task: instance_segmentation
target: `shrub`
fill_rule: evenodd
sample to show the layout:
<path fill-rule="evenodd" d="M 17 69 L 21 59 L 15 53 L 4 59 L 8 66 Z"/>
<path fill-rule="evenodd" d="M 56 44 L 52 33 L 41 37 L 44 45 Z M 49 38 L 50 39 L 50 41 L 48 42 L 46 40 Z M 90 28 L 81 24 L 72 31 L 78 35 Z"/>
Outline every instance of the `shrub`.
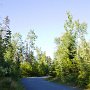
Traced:
<path fill-rule="evenodd" d="M 32 68 L 30 64 L 31 63 L 24 61 L 26 62 L 22 62 L 20 65 L 21 73 L 22 76 L 31 76 Z"/>
<path fill-rule="evenodd" d="M 18 81 L 11 79 L 13 78 L 7 77 L 3 77 L 5 78 L 0 78 L 0 90 L 24 90 L 24 89 L 20 84 Z"/>

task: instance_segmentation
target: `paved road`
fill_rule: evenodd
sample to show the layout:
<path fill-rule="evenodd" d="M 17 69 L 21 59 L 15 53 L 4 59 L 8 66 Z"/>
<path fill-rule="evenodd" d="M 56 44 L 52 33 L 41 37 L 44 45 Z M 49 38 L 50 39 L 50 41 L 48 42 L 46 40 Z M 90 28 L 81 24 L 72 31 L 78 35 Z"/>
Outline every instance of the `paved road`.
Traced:
<path fill-rule="evenodd" d="M 23 78 L 21 81 L 25 88 L 25 90 L 80 90 L 76 88 L 75 87 L 71 87 L 63 85 L 59 85 L 48 81 L 44 80 L 44 77 L 31 77 L 29 78 Z"/>

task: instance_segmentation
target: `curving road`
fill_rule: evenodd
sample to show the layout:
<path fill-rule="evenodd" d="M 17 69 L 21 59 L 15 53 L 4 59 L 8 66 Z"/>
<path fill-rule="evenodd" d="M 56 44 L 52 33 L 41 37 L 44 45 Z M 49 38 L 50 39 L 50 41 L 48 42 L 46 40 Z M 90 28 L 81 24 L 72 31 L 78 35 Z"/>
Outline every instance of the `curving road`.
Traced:
<path fill-rule="evenodd" d="M 63 85 L 59 85 L 48 81 L 44 80 L 45 77 L 32 77 L 28 78 L 25 78 L 21 79 L 21 81 L 25 88 L 25 90 L 80 90 L 74 87 L 71 87 Z"/>

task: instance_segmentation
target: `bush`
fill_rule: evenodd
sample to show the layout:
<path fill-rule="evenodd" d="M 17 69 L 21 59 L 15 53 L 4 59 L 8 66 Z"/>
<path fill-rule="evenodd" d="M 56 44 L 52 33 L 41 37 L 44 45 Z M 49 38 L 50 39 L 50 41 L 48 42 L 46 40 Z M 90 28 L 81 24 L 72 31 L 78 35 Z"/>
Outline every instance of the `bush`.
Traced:
<path fill-rule="evenodd" d="M 25 77 L 26 76 L 31 76 L 32 68 L 30 64 L 31 63 L 24 61 L 26 62 L 22 62 L 20 65 L 21 73 L 21 75 Z"/>
<path fill-rule="evenodd" d="M 13 78 L 7 77 L 3 77 L 5 78 L 1 78 L 0 81 L 0 90 L 24 90 L 24 89 L 20 84 L 18 81 L 11 79 Z"/>

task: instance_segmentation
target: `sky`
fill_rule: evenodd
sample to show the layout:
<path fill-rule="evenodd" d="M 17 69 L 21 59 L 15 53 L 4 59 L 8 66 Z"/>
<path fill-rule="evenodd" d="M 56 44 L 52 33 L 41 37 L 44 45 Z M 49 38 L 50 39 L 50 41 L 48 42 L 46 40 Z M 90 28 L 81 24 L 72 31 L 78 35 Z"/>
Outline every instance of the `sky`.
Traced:
<path fill-rule="evenodd" d="M 1 21 L 4 17 L 9 16 L 10 22 L 10 26 L 12 33 L 20 32 L 23 37 L 24 40 L 27 34 L 31 29 L 35 31 L 35 32 L 38 37 L 36 41 L 36 45 L 42 49 L 42 51 L 46 51 L 47 55 L 51 56 L 53 59 L 53 54 L 55 51 L 56 50 L 56 46 L 54 40 L 55 38 L 60 36 L 65 32 L 64 27 L 64 23 L 66 19 L 66 11 L 70 11 L 73 16 L 73 18 L 77 20 L 78 19 L 82 22 L 86 22 L 88 26 L 87 30 L 88 32 L 88 37 L 89 39 L 90 31 L 90 0 L 0 0 L 0 19 Z"/>

